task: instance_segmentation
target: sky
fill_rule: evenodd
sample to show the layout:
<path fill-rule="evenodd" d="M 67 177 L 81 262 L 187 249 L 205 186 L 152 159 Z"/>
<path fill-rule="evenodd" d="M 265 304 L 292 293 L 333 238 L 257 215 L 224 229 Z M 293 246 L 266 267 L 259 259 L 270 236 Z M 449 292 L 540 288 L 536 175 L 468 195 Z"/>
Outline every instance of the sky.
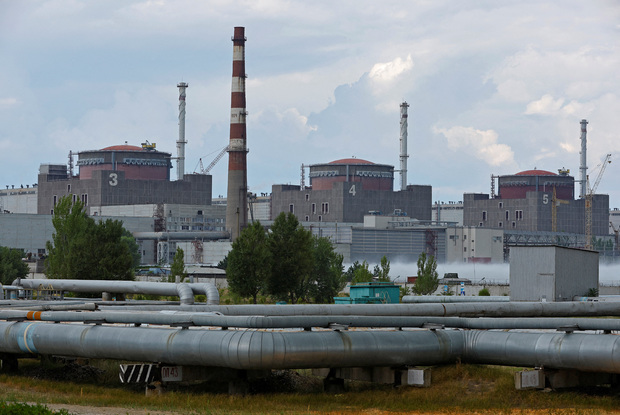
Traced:
<path fill-rule="evenodd" d="M 464 193 L 490 193 L 492 175 L 507 175 L 535 168 L 555 172 L 566 167 L 579 180 L 580 119 L 588 119 L 588 165 L 592 183 L 607 152 L 613 155 L 596 192 L 610 194 L 610 208 L 620 207 L 620 159 L 613 158 L 620 150 L 620 2 L 616 0 L 519 0 L 423 0 L 401 1 L 185 0 L 0 0 L 0 186 L 36 183 L 40 163 L 67 163 L 69 150 L 75 153 L 125 143 L 138 146 L 147 140 L 175 156 L 178 133 L 178 82 L 187 82 L 186 135 L 186 173 L 198 172 L 200 159 L 206 167 L 229 142 L 233 27 L 244 26 L 246 35 L 248 184 L 252 193 L 270 192 L 273 184 L 300 184 L 301 166 L 354 157 L 399 168 L 400 103 L 409 103 L 407 184 L 432 185 L 434 201 L 461 201 Z M 213 197 L 226 194 L 227 155 L 213 169 Z M 399 187 L 400 175 L 395 173 L 394 187 Z"/>

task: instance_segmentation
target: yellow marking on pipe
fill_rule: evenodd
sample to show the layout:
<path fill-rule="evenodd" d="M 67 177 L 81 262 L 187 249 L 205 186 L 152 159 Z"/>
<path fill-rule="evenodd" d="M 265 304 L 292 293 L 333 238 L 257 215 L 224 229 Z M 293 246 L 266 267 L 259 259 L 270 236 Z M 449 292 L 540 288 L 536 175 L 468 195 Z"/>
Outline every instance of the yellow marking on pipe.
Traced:
<path fill-rule="evenodd" d="M 24 331 L 23 340 L 24 340 L 24 344 L 26 348 L 30 353 L 35 354 L 37 353 L 35 352 L 34 352 L 29 348 L 27 338 L 27 333 L 29 329 L 34 323 L 30 323 L 26 328 Z"/>

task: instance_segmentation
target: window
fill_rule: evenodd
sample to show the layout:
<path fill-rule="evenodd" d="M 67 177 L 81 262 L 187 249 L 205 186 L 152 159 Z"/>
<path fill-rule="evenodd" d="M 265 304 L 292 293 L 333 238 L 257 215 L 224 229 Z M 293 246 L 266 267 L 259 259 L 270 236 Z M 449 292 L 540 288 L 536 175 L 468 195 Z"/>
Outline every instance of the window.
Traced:
<path fill-rule="evenodd" d="M 77 195 L 75 194 L 73 194 L 72 197 L 72 202 L 75 203 L 77 199 Z"/>
<path fill-rule="evenodd" d="M 309 201 L 309 194 L 305 194 L 305 200 L 308 201 Z"/>
<path fill-rule="evenodd" d="M 316 214 L 316 203 L 312 203 L 311 208 L 311 212 L 313 215 Z"/>
<path fill-rule="evenodd" d="M 307 215 L 306 214 L 305 219 L 306 222 L 309 221 L 309 216 Z"/>
<path fill-rule="evenodd" d="M 467 248 L 465 246 L 464 248 L 464 252 L 467 252 Z"/>
<path fill-rule="evenodd" d="M 509 212 L 507 209 L 505 212 L 505 219 L 508 220 L 509 220 Z"/>
<path fill-rule="evenodd" d="M 320 215 L 319 214 L 318 219 L 319 222 L 322 221 L 322 216 Z"/>
<path fill-rule="evenodd" d="M 463 240 L 466 240 L 467 239 L 467 235 L 463 235 Z"/>
<path fill-rule="evenodd" d="M 516 228 L 516 223 L 514 220 L 512 223 L 512 228 Z"/>
<path fill-rule="evenodd" d="M 518 220 L 522 220 L 523 218 L 523 210 L 515 210 L 515 219 Z"/>
<path fill-rule="evenodd" d="M 485 221 L 487 220 L 487 211 L 482 211 L 482 220 Z"/>
<path fill-rule="evenodd" d="M 483 222 L 479 222 L 479 227 L 482 227 L 483 226 Z"/>
<path fill-rule="evenodd" d="M 498 222 L 498 227 L 501 227 L 499 228 L 503 227 L 503 222 L 499 221 L 501 222 Z"/>
<path fill-rule="evenodd" d="M 503 208 L 503 202 L 499 202 L 498 204 L 498 208 L 500 209 Z"/>
<path fill-rule="evenodd" d="M 68 184 L 67 187 L 67 193 L 70 193 L 71 191 L 71 184 Z"/>
<path fill-rule="evenodd" d="M 198 210 L 197 213 L 198 216 L 203 215 L 203 211 L 202 210 Z"/>
<path fill-rule="evenodd" d="M 327 202 L 325 202 L 321 204 L 321 213 L 325 214 L 329 213 L 329 203 Z"/>
<path fill-rule="evenodd" d="M 289 206 L 289 211 L 290 213 L 294 213 L 294 206 L 295 205 L 291 204 Z"/>
<path fill-rule="evenodd" d="M 57 203 L 57 195 L 54 195 L 53 198 L 53 205 L 54 207 Z"/>

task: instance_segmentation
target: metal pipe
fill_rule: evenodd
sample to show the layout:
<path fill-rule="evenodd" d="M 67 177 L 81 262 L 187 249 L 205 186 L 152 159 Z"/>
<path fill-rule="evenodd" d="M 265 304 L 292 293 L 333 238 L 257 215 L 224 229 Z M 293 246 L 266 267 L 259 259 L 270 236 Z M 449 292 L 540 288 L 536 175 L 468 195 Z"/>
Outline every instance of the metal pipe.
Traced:
<path fill-rule="evenodd" d="M 400 328 L 416 328 L 432 326 L 442 326 L 451 328 L 482 329 L 486 330 L 493 329 L 522 329 L 580 331 L 587 330 L 620 331 L 620 319 L 565 318 L 478 318 L 393 316 L 389 317 L 371 316 L 227 316 L 216 313 L 154 312 L 131 312 L 99 311 L 91 313 L 81 313 L 57 311 L 39 312 L 23 310 L 0 310 L 0 320 L 19 319 L 38 321 L 67 322 L 91 322 L 115 324 L 148 324 L 178 326 L 208 326 L 234 328 L 269 329 L 286 328 L 308 328 L 315 327 L 328 328 L 337 325 L 349 327 Z"/>
<path fill-rule="evenodd" d="M 555 303 L 529 302 L 504 302 L 500 303 L 456 303 L 434 304 L 350 304 L 312 305 L 221 305 L 213 306 L 207 305 L 155 306 L 137 306 L 141 311 L 154 311 L 169 310 L 193 312 L 218 312 L 225 315 L 265 315 L 274 316 L 329 315 L 402 316 L 431 316 L 446 317 L 450 316 L 473 317 L 565 317 L 620 316 L 620 304 L 613 302 L 559 302 Z M 99 305 L 102 310 L 136 310 L 130 306 L 107 303 Z"/>
<path fill-rule="evenodd" d="M 418 331 L 360 331 L 278 332 L 258 331 L 158 329 L 151 328 L 21 322 L 15 323 L 0 322 L 0 353 L 62 355 L 91 358 L 103 358 L 191 365 L 225 367 L 243 370 L 375 366 L 426 365 L 453 362 L 459 359 L 464 362 L 559 369 L 569 369 L 591 372 L 620 373 L 620 336 L 584 334 L 514 333 L 487 331 L 430 330 Z"/>
<path fill-rule="evenodd" d="M 402 297 L 401 303 L 471 303 L 494 302 L 509 302 L 511 297 L 505 296 L 424 296 L 406 295 Z"/>
<path fill-rule="evenodd" d="M 237 369 L 280 369 L 330 367 L 385 366 L 406 364 L 427 365 L 455 361 L 463 346 L 463 335 L 455 335 L 445 331 L 424 331 L 410 332 L 400 331 L 378 332 L 364 331 L 348 332 L 334 331 L 312 332 L 289 332 L 192 330 L 110 326 L 38 323 L 10 323 L 0 322 L 0 353 L 57 354 L 80 357 L 117 359 L 175 364 L 225 367 Z"/>
<path fill-rule="evenodd" d="M 193 295 L 203 294 L 207 297 L 210 293 L 213 297 L 217 291 L 217 287 L 210 288 L 211 283 L 188 283 L 182 284 L 158 282 L 124 281 L 98 280 L 29 279 L 17 279 L 12 284 L 25 288 L 39 290 L 43 289 L 50 290 L 57 290 L 77 292 L 100 292 L 141 294 L 171 296 L 179 296 L 182 304 L 186 305 L 190 305 L 194 303 Z M 211 299 L 211 302 L 217 301 L 219 304 L 219 294 L 216 298 Z M 191 294 L 187 290 L 191 289 Z"/>
<path fill-rule="evenodd" d="M 137 232 L 131 233 L 135 238 L 141 240 L 195 240 L 197 239 L 202 240 L 206 239 L 211 240 L 228 239 L 229 237 L 228 232 L 208 231 L 198 231 L 194 232 Z"/>

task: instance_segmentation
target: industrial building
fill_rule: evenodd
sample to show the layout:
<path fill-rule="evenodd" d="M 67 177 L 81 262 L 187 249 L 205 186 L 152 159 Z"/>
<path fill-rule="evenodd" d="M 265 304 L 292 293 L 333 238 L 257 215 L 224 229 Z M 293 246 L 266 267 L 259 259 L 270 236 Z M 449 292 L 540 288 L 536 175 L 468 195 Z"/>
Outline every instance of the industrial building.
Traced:
<path fill-rule="evenodd" d="M 535 232 L 539 231 L 573 233 L 585 234 L 585 199 L 574 199 L 574 178 L 562 170 L 557 174 L 542 170 L 528 170 L 512 175 L 498 177 L 499 191 L 497 195 L 465 193 L 463 202 L 464 206 L 463 226 L 475 226 L 488 228 Z M 609 235 L 609 195 L 594 194 L 592 198 L 592 235 Z"/>
<path fill-rule="evenodd" d="M 424 221 L 430 221 L 431 215 L 432 187 L 427 185 L 409 185 L 403 190 L 393 192 L 394 166 L 374 163 L 363 159 L 349 158 L 309 166 L 310 186 L 292 185 L 272 185 L 272 218 L 277 217 L 281 212 L 292 213 L 302 222 L 363 222 L 364 216 L 370 212 L 380 214 L 401 215 Z"/>
<path fill-rule="evenodd" d="M 546 302 L 573 301 L 574 297 L 588 296 L 588 292 L 598 291 L 599 283 L 599 257 L 598 252 L 557 246 L 522 246 L 511 248 L 510 263 L 510 301 L 541 301 Z"/>

